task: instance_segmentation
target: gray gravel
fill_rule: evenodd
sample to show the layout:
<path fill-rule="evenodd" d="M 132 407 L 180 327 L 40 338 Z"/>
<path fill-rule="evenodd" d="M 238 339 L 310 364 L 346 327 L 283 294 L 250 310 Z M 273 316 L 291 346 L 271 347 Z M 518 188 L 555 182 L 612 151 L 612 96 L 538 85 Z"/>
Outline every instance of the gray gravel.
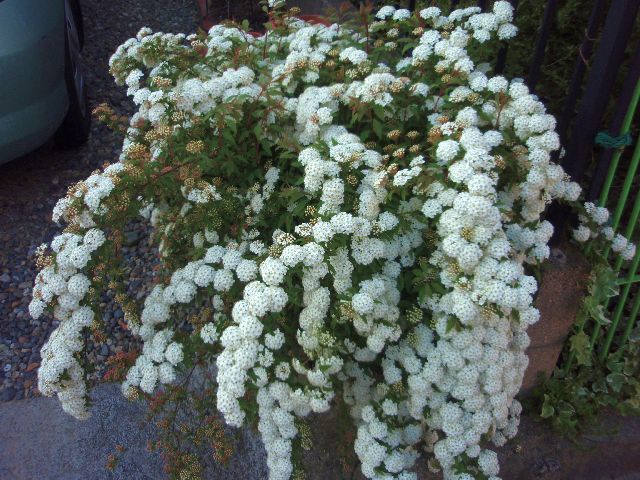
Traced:
<path fill-rule="evenodd" d="M 72 150 L 60 150 L 50 143 L 32 153 L 0 167 L 0 400 L 9 401 L 37 395 L 36 376 L 40 361 L 39 351 L 56 324 L 52 318 L 42 318 L 36 322 L 27 314 L 35 274 L 34 253 L 39 244 L 50 241 L 60 230 L 51 220 L 51 211 L 57 199 L 64 195 L 69 185 L 86 177 L 105 162 L 117 160 L 122 141 L 102 125 L 94 121 L 90 139 L 85 146 Z M 142 26 L 148 26 L 155 30 L 191 33 L 197 28 L 197 9 L 194 0 L 84 0 L 82 4 L 85 30 L 85 46 L 83 54 L 91 107 L 107 101 L 121 114 L 132 114 L 133 107 L 123 88 L 116 86 L 108 73 L 108 59 L 118 45 L 137 33 Z M 90 357 L 100 362 L 119 350 L 127 351 L 135 346 L 127 334 L 116 323 L 124 314 L 114 306 L 110 295 L 104 295 L 102 306 L 109 339 L 106 344 L 93 345 Z M 151 273 L 141 267 L 156 255 L 143 239 L 142 225 L 137 225 L 130 235 L 130 245 L 125 255 L 131 258 L 130 267 L 131 293 L 140 298 L 144 295 Z"/>

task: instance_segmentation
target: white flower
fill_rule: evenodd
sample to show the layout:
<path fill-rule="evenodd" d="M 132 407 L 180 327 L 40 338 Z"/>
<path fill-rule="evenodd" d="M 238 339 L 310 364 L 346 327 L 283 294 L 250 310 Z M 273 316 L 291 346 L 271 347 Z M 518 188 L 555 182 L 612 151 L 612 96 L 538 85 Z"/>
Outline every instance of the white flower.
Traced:
<path fill-rule="evenodd" d="M 448 163 L 455 158 L 459 150 L 459 144 L 454 140 L 446 140 L 439 143 L 436 152 L 436 156 L 439 162 L 444 163 Z"/>
<path fill-rule="evenodd" d="M 226 269 L 216 270 L 214 281 L 214 288 L 219 291 L 226 291 L 230 290 L 234 282 L 233 275 L 231 271 Z"/>
<path fill-rule="evenodd" d="M 355 311 L 361 314 L 365 314 L 370 312 L 373 310 L 374 304 L 373 299 L 368 295 L 364 293 L 359 293 L 354 295 L 352 299 L 352 305 Z"/>
<path fill-rule="evenodd" d="M 508 81 L 504 77 L 500 76 L 496 76 L 489 79 L 487 85 L 488 90 L 494 93 L 505 92 L 508 87 Z"/>
<path fill-rule="evenodd" d="M 265 283 L 269 285 L 279 285 L 283 281 L 287 271 L 287 267 L 278 259 L 267 257 L 260 265 L 260 274 Z"/>
<path fill-rule="evenodd" d="M 419 12 L 420 17 L 426 20 L 431 19 L 437 18 L 441 14 L 441 10 L 439 8 L 435 7 L 429 7 L 425 9 L 424 9 Z"/>
<path fill-rule="evenodd" d="M 365 51 L 357 49 L 353 47 L 348 47 L 341 51 L 339 56 L 340 60 L 347 60 L 352 63 L 356 65 L 360 64 L 367 60 L 367 54 Z"/>
<path fill-rule="evenodd" d="M 385 19 L 393 15 L 396 11 L 395 7 L 391 6 L 383 6 L 376 14 L 376 18 L 381 19 Z"/>
<path fill-rule="evenodd" d="M 173 342 L 167 346 L 165 353 L 165 358 L 171 365 L 175 366 L 183 360 L 182 344 L 176 343 L 177 342 Z"/>
<path fill-rule="evenodd" d="M 628 240 L 623 236 L 620 234 L 616 234 L 613 239 L 611 243 L 611 247 L 613 251 L 618 253 L 624 251 L 628 244 Z"/>
<path fill-rule="evenodd" d="M 255 261 L 243 259 L 238 264 L 236 268 L 236 272 L 238 279 L 242 282 L 248 282 L 256 278 L 258 269 Z"/>
<path fill-rule="evenodd" d="M 202 339 L 205 343 L 213 344 L 217 340 L 218 334 L 215 323 L 206 323 L 200 331 L 200 335 Z"/>
<path fill-rule="evenodd" d="M 588 227 L 584 225 L 580 225 L 578 228 L 573 231 L 573 235 L 575 240 L 579 242 L 583 242 L 587 241 L 590 237 L 591 233 L 591 231 Z"/>
<path fill-rule="evenodd" d="M 175 380 L 176 376 L 175 371 L 172 365 L 166 362 L 165 362 L 158 366 L 158 379 L 160 383 L 167 384 L 171 383 Z"/>
<path fill-rule="evenodd" d="M 626 247 L 624 249 L 620 254 L 623 260 L 628 261 L 632 260 L 635 256 L 636 252 L 636 245 L 629 243 L 628 243 Z"/>

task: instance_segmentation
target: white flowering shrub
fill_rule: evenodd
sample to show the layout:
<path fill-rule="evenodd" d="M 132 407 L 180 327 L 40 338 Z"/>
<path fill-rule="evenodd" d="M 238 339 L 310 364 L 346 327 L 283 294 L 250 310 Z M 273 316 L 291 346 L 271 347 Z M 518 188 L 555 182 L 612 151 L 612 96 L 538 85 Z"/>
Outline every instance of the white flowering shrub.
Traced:
<path fill-rule="evenodd" d="M 121 385 L 127 397 L 174 382 L 181 368 L 198 358 L 216 366 L 216 407 L 230 426 L 255 421 L 266 447 L 271 480 L 291 478 L 293 451 L 298 448 L 297 418 L 328 411 L 338 398 L 349 406 L 357 434 L 354 446 L 364 475 L 371 479 L 412 479 L 419 442 L 426 442 L 447 479 L 498 478 L 497 456 L 487 445 L 502 445 L 516 434 L 521 407 L 516 399 L 527 364 L 528 327 L 540 318 L 532 303 L 538 285 L 526 269 L 547 259 L 553 227 L 542 215 L 552 200 L 577 201 L 581 190 L 549 156 L 560 147 L 554 119 L 522 81 L 495 76 L 472 56 L 488 41 L 515 36 L 511 5 L 498 0 L 489 14 L 470 7 L 445 15 L 435 7 L 414 13 L 386 6 L 359 24 L 310 25 L 276 9 L 266 34 L 256 38 L 237 26 L 215 26 L 205 35 L 162 34 L 144 29 L 117 49 L 109 63 L 117 84 L 125 83 L 138 109 L 131 119 L 119 160 L 72 187 L 54 209 L 53 219 L 66 222 L 66 231 L 40 250 L 42 269 L 37 278 L 30 310 L 35 319 L 47 308 L 61 324 L 43 347 L 38 389 L 45 395 L 57 394 L 65 410 L 80 419 L 88 416 L 83 333 L 96 326 L 102 290 L 124 291 L 118 251 L 126 221 L 140 214 L 151 223 L 162 260 L 159 281 L 138 312 L 134 301 L 123 298 L 127 326 L 145 345 Z M 203 324 L 187 323 L 185 311 L 206 312 Z M 590 219 L 601 225 L 607 214 L 589 206 Z M 592 235 L 580 226 L 578 240 Z"/>

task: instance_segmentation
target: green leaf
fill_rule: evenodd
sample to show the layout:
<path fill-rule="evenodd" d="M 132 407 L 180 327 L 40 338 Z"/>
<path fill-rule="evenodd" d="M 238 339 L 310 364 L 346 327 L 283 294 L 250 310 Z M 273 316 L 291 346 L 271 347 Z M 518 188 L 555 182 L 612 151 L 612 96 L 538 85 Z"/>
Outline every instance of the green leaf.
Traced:
<path fill-rule="evenodd" d="M 575 354 L 578 364 L 587 366 L 591 364 L 591 351 L 589 338 L 584 331 L 579 331 L 570 338 L 570 350 Z"/>
<path fill-rule="evenodd" d="M 610 320 L 607 316 L 603 305 L 601 304 L 602 300 L 595 297 L 595 296 L 585 297 L 584 303 L 584 307 L 591 318 L 597 322 L 598 324 L 603 326 L 609 324 Z"/>
<path fill-rule="evenodd" d="M 385 117 L 385 108 L 379 105 L 374 105 L 373 110 L 374 116 L 379 119 L 383 120 Z"/>
<path fill-rule="evenodd" d="M 376 134 L 378 138 L 382 138 L 383 134 L 383 126 L 381 122 L 378 119 L 374 118 L 372 124 L 373 130 L 375 134 Z"/>
<path fill-rule="evenodd" d="M 616 357 L 612 357 L 607 361 L 606 365 L 609 371 L 613 373 L 620 373 L 623 371 L 624 363 L 618 359 L 614 358 Z"/>
<path fill-rule="evenodd" d="M 619 373 L 610 373 L 606 378 L 607 382 L 616 393 L 620 392 L 625 383 L 626 378 L 623 374 Z"/>
<path fill-rule="evenodd" d="M 570 403 L 566 402 L 561 402 L 559 406 L 558 407 L 558 411 L 559 415 L 564 417 L 566 418 L 570 418 L 574 416 L 576 412 L 575 409 Z"/>
<path fill-rule="evenodd" d="M 439 282 L 431 282 L 430 285 L 434 292 L 441 295 L 445 294 L 446 291 L 443 285 Z"/>
<path fill-rule="evenodd" d="M 593 273 L 593 282 L 590 291 L 595 297 L 602 300 L 616 296 L 619 292 L 619 288 L 617 282 L 618 275 L 615 270 L 607 264 L 596 269 Z"/>
<path fill-rule="evenodd" d="M 549 396 L 545 394 L 544 396 L 544 400 L 541 411 L 541 417 L 544 418 L 549 418 L 553 416 L 555 412 L 555 408 L 551 405 L 551 400 Z"/>
<path fill-rule="evenodd" d="M 600 393 L 607 393 L 608 389 L 605 380 L 601 378 L 600 378 L 593 382 L 592 388 L 593 392 Z"/>
<path fill-rule="evenodd" d="M 428 297 L 432 296 L 433 292 L 428 284 L 424 284 L 420 289 L 419 292 L 419 297 L 421 302 L 424 302 Z"/>
<path fill-rule="evenodd" d="M 447 333 L 451 331 L 452 329 L 459 330 L 460 328 L 460 324 L 458 320 L 454 317 L 449 317 L 447 321 L 446 331 Z"/>

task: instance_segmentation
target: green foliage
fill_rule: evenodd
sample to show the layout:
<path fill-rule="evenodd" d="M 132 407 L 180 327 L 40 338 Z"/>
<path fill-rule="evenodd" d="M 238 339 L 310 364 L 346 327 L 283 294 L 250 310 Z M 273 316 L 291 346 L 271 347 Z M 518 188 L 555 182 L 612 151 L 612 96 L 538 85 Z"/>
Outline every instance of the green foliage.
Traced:
<path fill-rule="evenodd" d="M 553 376 L 544 382 L 534 393 L 529 403 L 529 407 L 563 434 L 574 435 L 595 422 L 600 412 L 605 408 L 614 408 L 623 414 L 640 414 L 640 338 L 637 333 L 625 345 L 617 345 L 617 350 L 603 361 L 599 359 L 593 346 L 604 340 L 607 330 L 600 328 L 598 335 L 593 333 L 595 341 L 587 334 L 586 327 L 606 326 L 610 323 L 605 306 L 607 301 L 618 294 L 617 274 L 602 257 L 597 254 L 598 248 L 594 248 L 591 258 L 595 265 L 591 274 L 582 308 L 577 317 L 573 332 L 566 343 L 564 364 L 555 370 Z"/>
<path fill-rule="evenodd" d="M 604 305 L 609 299 L 618 295 L 619 290 L 616 282 L 618 277 L 617 272 L 612 269 L 609 264 L 602 260 L 592 270 L 588 287 L 588 294 L 584 299 L 582 309 L 576 320 L 579 325 L 583 325 L 588 319 L 591 319 L 600 325 L 606 325 L 610 323 L 605 310 Z"/>
<path fill-rule="evenodd" d="M 569 348 L 571 352 L 573 352 L 576 358 L 579 365 L 591 366 L 591 352 L 589 338 L 584 331 L 580 330 L 570 337 L 569 342 Z"/>
<path fill-rule="evenodd" d="M 630 342 L 603 363 L 591 357 L 589 364 L 581 364 L 568 372 L 557 369 L 552 377 L 546 381 L 534 392 L 528 406 L 538 412 L 541 417 L 549 421 L 554 428 L 565 435 L 575 435 L 596 422 L 599 414 L 604 408 L 614 408 L 624 415 L 640 415 L 640 338 L 636 335 Z"/>

